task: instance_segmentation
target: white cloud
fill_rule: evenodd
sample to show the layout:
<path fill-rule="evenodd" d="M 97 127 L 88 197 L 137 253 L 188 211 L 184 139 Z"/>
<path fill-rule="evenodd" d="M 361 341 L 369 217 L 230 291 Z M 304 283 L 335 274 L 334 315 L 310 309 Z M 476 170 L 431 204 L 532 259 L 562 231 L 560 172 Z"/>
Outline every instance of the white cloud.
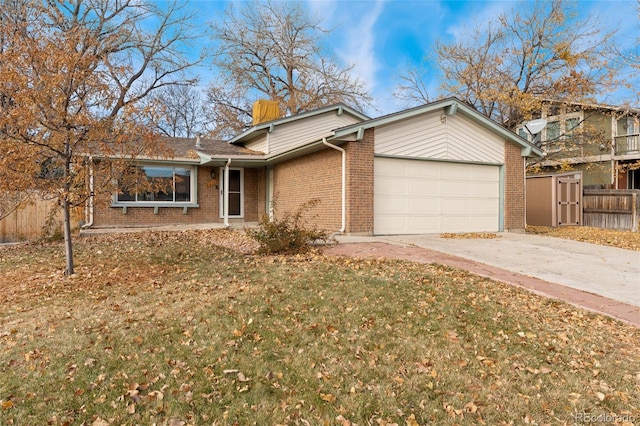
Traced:
<path fill-rule="evenodd" d="M 445 27 L 445 34 L 455 42 L 460 42 L 467 38 L 473 29 L 486 30 L 491 25 L 496 26 L 498 17 L 502 14 L 509 11 L 518 4 L 523 4 L 510 1 L 501 1 L 497 2 L 479 2 L 473 9 L 469 9 L 467 13 L 459 13 L 446 18 L 454 19 L 453 23 Z"/>
<path fill-rule="evenodd" d="M 335 50 L 341 60 L 348 65 L 354 65 L 353 75 L 363 81 L 371 91 L 377 87 L 376 73 L 379 68 L 376 52 L 376 36 L 374 28 L 384 8 L 382 0 L 374 3 L 355 3 L 350 5 L 347 1 L 341 5 L 356 6 L 358 10 L 345 11 L 347 22 L 341 27 L 340 42 L 335 44 Z M 342 11 L 336 11 L 342 15 Z"/>

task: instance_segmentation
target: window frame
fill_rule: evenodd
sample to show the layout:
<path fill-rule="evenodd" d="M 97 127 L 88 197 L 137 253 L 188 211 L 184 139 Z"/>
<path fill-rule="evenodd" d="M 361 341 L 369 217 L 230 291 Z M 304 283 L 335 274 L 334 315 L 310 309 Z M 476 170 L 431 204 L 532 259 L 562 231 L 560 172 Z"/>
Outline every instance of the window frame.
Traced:
<path fill-rule="evenodd" d="M 135 200 L 120 200 L 118 196 L 122 195 L 118 192 L 112 195 L 112 200 L 111 207 L 177 207 L 181 208 L 188 207 L 199 207 L 197 201 L 197 178 L 198 166 L 191 164 L 167 163 L 144 162 L 136 164 L 136 167 L 145 167 L 163 169 L 172 169 L 172 196 L 174 201 L 168 200 L 138 200 L 138 193 Z M 189 171 L 189 201 L 175 201 L 176 197 L 175 187 L 176 175 L 176 169 L 185 169 Z"/>

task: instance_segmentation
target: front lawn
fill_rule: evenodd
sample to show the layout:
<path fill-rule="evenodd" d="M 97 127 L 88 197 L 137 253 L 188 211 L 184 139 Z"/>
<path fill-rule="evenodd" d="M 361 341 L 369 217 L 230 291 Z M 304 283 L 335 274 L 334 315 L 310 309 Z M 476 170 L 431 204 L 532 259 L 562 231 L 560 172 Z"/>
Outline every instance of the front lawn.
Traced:
<path fill-rule="evenodd" d="M 606 229 L 592 227 L 580 226 L 547 227 L 539 226 L 527 226 L 527 233 L 537 234 L 542 235 L 579 241 L 595 244 L 615 247 L 624 249 L 640 251 L 640 232 L 636 232 Z"/>
<path fill-rule="evenodd" d="M 63 279 L 64 253 L 60 243 L 0 248 L 0 417 L 3 425 L 212 424 L 390 425 L 461 424 L 568 424 L 597 417 L 640 421 L 640 329 L 508 286 L 444 266 L 427 266 L 409 262 L 331 258 L 312 253 L 303 257 L 255 257 L 217 244 L 248 251 L 251 245 L 231 231 L 191 231 L 183 232 L 110 235 L 80 238 L 76 242 L 76 276 Z"/>

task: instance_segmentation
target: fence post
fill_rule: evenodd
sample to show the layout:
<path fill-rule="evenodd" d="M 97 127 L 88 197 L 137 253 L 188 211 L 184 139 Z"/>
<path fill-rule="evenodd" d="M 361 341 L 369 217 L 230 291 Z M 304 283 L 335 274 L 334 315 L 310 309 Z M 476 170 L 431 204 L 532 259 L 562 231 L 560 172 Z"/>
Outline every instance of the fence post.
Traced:
<path fill-rule="evenodd" d="M 639 215 L 638 208 L 638 193 L 636 192 L 637 193 L 632 193 L 632 231 L 634 232 L 638 232 L 638 213 Z"/>

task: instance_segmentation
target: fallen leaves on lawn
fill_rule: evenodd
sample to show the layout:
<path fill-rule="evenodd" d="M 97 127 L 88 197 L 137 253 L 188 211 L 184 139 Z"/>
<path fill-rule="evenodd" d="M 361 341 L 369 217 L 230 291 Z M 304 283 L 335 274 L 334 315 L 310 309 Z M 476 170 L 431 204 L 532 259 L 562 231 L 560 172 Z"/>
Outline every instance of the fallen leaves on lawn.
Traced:
<path fill-rule="evenodd" d="M 526 231 L 529 233 L 578 241 L 601 245 L 610 246 L 624 249 L 640 251 L 640 232 L 624 231 L 581 226 L 546 227 L 540 226 L 527 226 Z"/>
<path fill-rule="evenodd" d="M 452 239 L 491 239 L 500 238 L 500 236 L 495 233 L 441 233 L 439 238 Z"/>
<path fill-rule="evenodd" d="M 168 425 L 213 424 L 222 418 L 224 424 L 378 424 L 508 424 L 509 417 L 540 424 L 571 421 L 571 412 L 584 409 L 639 412 L 640 346 L 636 329 L 609 319 L 453 268 L 390 260 L 329 257 L 318 254 L 264 257 L 241 254 L 232 247 L 248 250 L 241 232 L 219 231 L 162 232 L 88 237 L 77 241 L 78 272 L 72 281 L 61 276 L 63 257 L 51 255 L 63 245 L 43 245 L 4 250 L 0 254 L 0 276 L 5 279 L 0 301 L 5 308 L 0 326 L 0 372 L 3 380 L 13 380 L 11 391 L 0 395 L 0 416 L 10 416 L 16 424 L 46 424 L 47 420 L 21 422 L 29 413 L 57 411 L 50 424 L 163 424 Z"/>

